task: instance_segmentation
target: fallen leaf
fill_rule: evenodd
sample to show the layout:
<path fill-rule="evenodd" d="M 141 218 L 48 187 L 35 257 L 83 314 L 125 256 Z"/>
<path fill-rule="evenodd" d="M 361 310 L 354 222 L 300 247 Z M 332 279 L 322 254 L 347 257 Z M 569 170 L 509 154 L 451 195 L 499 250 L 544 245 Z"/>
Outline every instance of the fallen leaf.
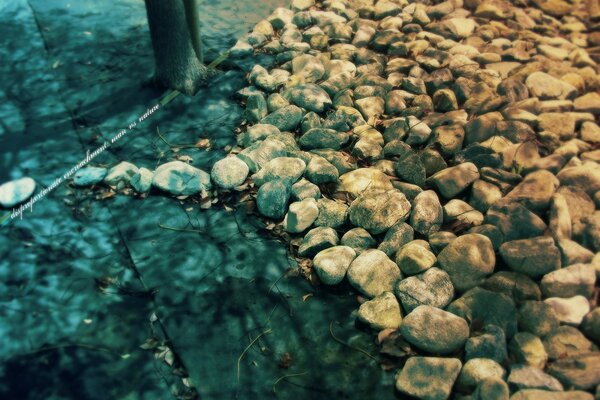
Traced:
<path fill-rule="evenodd" d="M 398 358 L 403 358 L 409 355 L 414 354 L 410 346 L 402 337 L 398 331 L 390 333 L 381 343 L 380 354 Z"/>
<path fill-rule="evenodd" d="M 313 296 L 313 293 L 309 293 L 307 294 L 306 294 L 302 296 L 302 300 L 303 302 L 307 301 L 307 299 Z"/>
<path fill-rule="evenodd" d="M 290 352 L 285 352 L 282 356 L 279 361 L 279 367 L 284 369 L 288 369 L 291 365 L 293 361 L 293 358 Z"/>
<path fill-rule="evenodd" d="M 388 328 L 389 329 L 385 329 L 379 332 L 377 338 L 377 343 L 380 344 L 391 334 L 396 331 L 396 329 Z"/>
<path fill-rule="evenodd" d="M 203 149 L 209 149 L 211 146 L 210 140 L 206 138 L 202 138 L 204 139 L 200 139 L 195 145 L 196 148 Z"/>
<path fill-rule="evenodd" d="M 175 158 L 180 161 L 190 163 L 194 160 L 193 159 L 191 156 L 187 155 L 177 155 Z"/>

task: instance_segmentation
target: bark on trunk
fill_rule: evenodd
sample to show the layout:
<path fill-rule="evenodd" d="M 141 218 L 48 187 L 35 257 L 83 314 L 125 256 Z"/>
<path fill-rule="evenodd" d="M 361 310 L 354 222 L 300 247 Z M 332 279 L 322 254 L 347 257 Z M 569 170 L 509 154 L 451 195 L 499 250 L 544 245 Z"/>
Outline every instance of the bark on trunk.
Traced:
<path fill-rule="evenodd" d="M 178 90 L 189 95 L 193 95 L 203 83 L 207 82 L 209 74 L 207 68 L 202 62 L 202 54 L 196 0 L 145 0 L 146 7 L 156 66 L 156 80 L 166 87 Z"/>

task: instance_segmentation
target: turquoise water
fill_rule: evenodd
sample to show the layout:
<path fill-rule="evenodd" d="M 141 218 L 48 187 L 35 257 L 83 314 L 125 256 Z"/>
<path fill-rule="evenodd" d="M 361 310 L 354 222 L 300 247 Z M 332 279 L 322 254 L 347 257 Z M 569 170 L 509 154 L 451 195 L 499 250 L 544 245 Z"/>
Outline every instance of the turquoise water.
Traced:
<path fill-rule="evenodd" d="M 0 336 L 0 399 L 166 399 L 198 396 L 203 399 L 326 398 L 355 399 L 392 398 L 392 379 L 368 356 L 339 342 L 376 354 L 371 336 L 354 328 L 355 300 L 347 289 L 333 294 L 313 288 L 295 273 L 295 263 L 287 257 L 286 245 L 272 240 L 260 221 L 240 210 L 228 212 L 218 205 L 204 211 L 196 204 L 160 196 L 137 198 L 119 195 L 105 199 L 101 191 L 75 190 L 65 183 L 37 203 L 33 211 L 0 232 Z M 148 84 L 154 68 L 142 0 L 110 1 L 0 0 L 0 122 L 0 182 L 28 175 L 41 186 L 48 185 L 146 110 L 164 93 Z M 123 159 L 151 169 L 178 156 L 191 156 L 194 165 L 207 170 L 235 142 L 233 132 L 242 114 L 234 95 L 244 84 L 244 71 L 253 63 L 229 61 L 214 82 L 193 98 L 178 97 L 93 161 L 97 165 L 113 165 Z M 200 2 L 203 36 L 209 60 L 233 45 L 237 38 L 284 1 L 240 1 Z M 149 338 L 168 342 L 175 353 L 172 366 L 153 355 L 155 351 L 140 348 Z M 211 138 L 211 151 L 184 149 L 175 154 L 156 133 L 158 127 L 169 143 L 192 144 L 200 138 Z M 194 389 L 185 390 L 181 375 L 186 376 Z"/>

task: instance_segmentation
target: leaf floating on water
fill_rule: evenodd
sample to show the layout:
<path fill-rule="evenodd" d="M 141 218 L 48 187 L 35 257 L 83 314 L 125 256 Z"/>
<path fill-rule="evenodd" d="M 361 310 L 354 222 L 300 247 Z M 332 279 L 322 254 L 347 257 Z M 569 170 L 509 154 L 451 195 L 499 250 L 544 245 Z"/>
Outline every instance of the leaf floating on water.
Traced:
<path fill-rule="evenodd" d="M 115 197 L 116 194 L 117 193 L 112 190 L 108 190 L 101 193 L 97 196 L 96 197 L 97 200 L 102 200 L 109 199 Z"/>
<path fill-rule="evenodd" d="M 392 328 L 388 328 L 379 332 L 377 338 L 377 343 L 380 344 L 391 334 L 397 330 Z"/>
<path fill-rule="evenodd" d="M 394 331 L 389 334 L 385 338 L 381 343 L 380 354 L 397 358 L 403 358 L 414 354 L 410 346 L 402 337 L 398 331 Z"/>
<path fill-rule="evenodd" d="M 290 352 L 285 352 L 281 357 L 279 361 L 279 367 L 283 369 L 288 369 L 291 365 L 293 361 L 293 358 Z"/>
<path fill-rule="evenodd" d="M 191 156 L 187 155 L 179 155 L 175 157 L 175 158 L 180 161 L 190 163 L 194 160 L 193 159 Z"/>
<path fill-rule="evenodd" d="M 207 150 L 211 148 L 211 144 L 209 139 L 205 138 L 201 139 L 195 144 L 195 146 L 196 148 L 203 149 Z"/>
<path fill-rule="evenodd" d="M 152 337 L 150 337 L 141 345 L 139 347 L 144 350 L 148 350 L 156 348 L 158 344 L 158 340 L 156 338 Z"/>

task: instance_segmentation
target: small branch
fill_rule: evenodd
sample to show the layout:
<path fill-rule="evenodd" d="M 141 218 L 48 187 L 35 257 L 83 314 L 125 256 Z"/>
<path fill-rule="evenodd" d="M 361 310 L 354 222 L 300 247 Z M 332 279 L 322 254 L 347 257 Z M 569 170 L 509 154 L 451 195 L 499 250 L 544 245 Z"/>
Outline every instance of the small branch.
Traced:
<path fill-rule="evenodd" d="M 261 333 L 255 338 L 250 342 L 250 343 L 244 350 L 239 357 L 237 361 L 237 381 L 239 385 L 240 375 L 240 365 L 243 358 L 250 348 L 263 336 L 272 332 L 272 331 L 271 327 Z"/>
<path fill-rule="evenodd" d="M 288 378 L 296 377 L 305 375 L 309 372 L 307 371 L 301 372 L 303 373 L 290 374 L 282 376 L 275 381 L 272 387 L 273 393 L 276 393 L 276 386 L 282 381 L 287 379 Z"/>
<path fill-rule="evenodd" d="M 161 106 L 164 106 L 171 102 L 174 99 L 179 95 L 182 93 L 176 90 L 172 90 L 162 99 L 159 102 Z"/>
<path fill-rule="evenodd" d="M 117 356 L 122 357 L 122 354 L 114 350 L 108 348 L 91 345 L 83 343 L 70 343 L 68 344 L 58 345 L 46 347 L 43 347 L 37 350 L 25 353 L 19 354 L 18 357 L 24 357 L 53 350 L 57 350 L 62 349 L 75 347 L 76 348 L 80 348 L 112 354 Z"/>
<path fill-rule="evenodd" d="M 179 228 L 167 226 L 160 223 L 159 222 L 158 226 L 163 229 L 181 232 L 189 232 L 203 234 L 207 234 L 206 231 L 196 229 L 186 228 Z"/>
<path fill-rule="evenodd" d="M 227 51 L 221 54 L 207 66 L 210 68 L 215 68 L 229 57 L 230 53 L 231 52 Z"/>
<path fill-rule="evenodd" d="M 379 362 L 379 360 L 366 351 L 360 348 L 354 347 L 348 344 L 334 335 L 332 326 L 334 322 L 331 322 L 329 327 L 330 333 L 333 339 L 337 342 L 355 351 L 357 351 L 363 353 L 363 354 L 377 362 Z"/>
<path fill-rule="evenodd" d="M 157 128 L 157 133 L 161 140 L 171 148 L 181 148 L 179 149 L 186 148 L 197 148 L 196 144 L 172 144 L 167 141 L 160 132 L 158 125 Z"/>

